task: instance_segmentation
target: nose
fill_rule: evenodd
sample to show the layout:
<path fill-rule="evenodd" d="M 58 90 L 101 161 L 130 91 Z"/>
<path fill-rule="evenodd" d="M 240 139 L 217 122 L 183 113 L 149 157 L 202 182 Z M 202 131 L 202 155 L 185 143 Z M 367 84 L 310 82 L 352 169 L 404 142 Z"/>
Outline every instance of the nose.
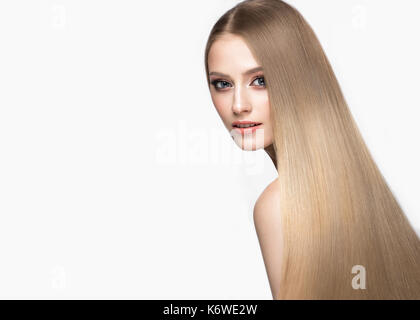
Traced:
<path fill-rule="evenodd" d="M 250 112 L 252 109 L 251 104 L 248 100 L 247 94 L 245 89 L 239 86 L 238 85 L 235 89 L 234 95 L 233 99 L 232 110 L 234 114 L 239 114 L 243 112 Z"/>

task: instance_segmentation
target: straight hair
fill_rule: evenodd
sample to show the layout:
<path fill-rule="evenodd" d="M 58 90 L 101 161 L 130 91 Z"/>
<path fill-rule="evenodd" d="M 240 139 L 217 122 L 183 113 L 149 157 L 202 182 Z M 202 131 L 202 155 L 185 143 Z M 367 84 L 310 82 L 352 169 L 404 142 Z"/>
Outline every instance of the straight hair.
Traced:
<path fill-rule="evenodd" d="M 293 7 L 280 0 L 247 0 L 239 3 L 220 17 L 211 30 L 205 50 L 205 65 L 207 80 L 209 86 L 208 54 L 213 43 L 224 34 L 238 35 L 245 41 L 255 58 L 263 68 L 273 125 L 274 146 L 280 188 L 279 192 L 284 246 L 278 295 L 273 299 L 420 299 L 420 241 L 373 159 L 350 112 L 331 66 L 314 32 L 299 12 Z M 366 272 L 366 289 L 354 288 L 354 273 L 361 265 Z"/>

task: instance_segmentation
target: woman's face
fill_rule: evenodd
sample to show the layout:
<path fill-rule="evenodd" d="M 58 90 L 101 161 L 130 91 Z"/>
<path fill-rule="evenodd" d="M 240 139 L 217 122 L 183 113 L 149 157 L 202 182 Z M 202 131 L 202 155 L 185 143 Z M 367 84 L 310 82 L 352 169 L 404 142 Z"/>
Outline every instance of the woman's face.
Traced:
<path fill-rule="evenodd" d="M 238 36 L 229 34 L 224 35 L 213 43 L 208 54 L 208 64 L 210 83 L 210 91 L 213 103 L 225 126 L 230 132 L 232 137 L 238 146 L 245 150 L 255 150 L 269 146 L 273 143 L 272 129 L 268 95 L 264 80 L 263 72 L 261 67 L 254 58 L 246 43 Z M 247 128 L 237 128 L 238 124 L 243 127 L 239 122 L 253 122 L 260 125 Z"/>

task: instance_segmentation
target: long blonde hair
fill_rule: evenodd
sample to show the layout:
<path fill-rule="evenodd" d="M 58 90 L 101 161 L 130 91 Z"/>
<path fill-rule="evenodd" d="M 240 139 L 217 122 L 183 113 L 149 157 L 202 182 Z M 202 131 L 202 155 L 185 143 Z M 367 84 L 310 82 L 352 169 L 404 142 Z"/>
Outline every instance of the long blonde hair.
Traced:
<path fill-rule="evenodd" d="M 279 295 L 274 299 L 420 299 L 420 241 L 375 163 L 365 143 L 349 110 L 331 66 L 314 32 L 296 9 L 280 0 L 247 0 L 239 3 L 224 14 L 213 27 L 210 33 L 205 51 L 205 69 L 209 86 L 208 54 L 213 42 L 226 33 L 240 36 L 247 43 L 255 58 L 263 67 L 273 123 L 274 143 L 280 187 L 281 212 L 284 244 Z M 366 289 L 355 289 L 352 285 L 354 281 L 353 267 L 361 265 L 366 271 Z"/>

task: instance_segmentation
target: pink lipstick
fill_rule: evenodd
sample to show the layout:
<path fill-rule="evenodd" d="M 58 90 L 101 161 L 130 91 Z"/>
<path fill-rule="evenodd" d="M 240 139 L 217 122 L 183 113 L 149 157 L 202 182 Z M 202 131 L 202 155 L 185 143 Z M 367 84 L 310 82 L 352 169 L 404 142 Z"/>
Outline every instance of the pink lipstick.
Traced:
<path fill-rule="evenodd" d="M 232 126 L 236 131 L 242 133 L 240 134 L 248 133 L 252 133 L 261 128 L 262 123 L 253 121 L 247 121 L 243 120 L 245 121 L 236 121 L 232 123 Z"/>

